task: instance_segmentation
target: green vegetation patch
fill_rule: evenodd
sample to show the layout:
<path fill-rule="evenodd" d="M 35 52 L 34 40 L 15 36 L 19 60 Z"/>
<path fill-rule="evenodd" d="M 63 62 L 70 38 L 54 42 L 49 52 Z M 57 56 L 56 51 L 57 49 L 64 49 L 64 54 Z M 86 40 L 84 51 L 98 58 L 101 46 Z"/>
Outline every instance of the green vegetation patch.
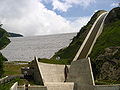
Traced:
<path fill-rule="evenodd" d="M 94 59 L 99 55 L 103 53 L 105 48 L 110 47 L 116 46 L 120 46 L 120 20 L 118 21 L 117 21 L 108 25 L 104 26 L 105 27 L 102 34 L 100 36 L 97 40 L 97 41 L 94 46 L 92 52 L 90 56 L 93 60 Z"/>
<path fill-rule="evenodd" d="M 10 42 L 10 41 L 7 37 L 10 35 L 2 28 L 0 28 L 0 50 L 6 47 Z"/>
<path fill-rule="evenodd" d="M 120 81 L 110 80 L 96 80 L 95 83 L 97 85 L 111 85 L 116 84 L 120 84 Z"/>
<path fill-rule="evenodd" d="M 10 42 L 11 41 L 7 38 L 9 35 L 5 30 L 1 28 L 1 24 L 0 26 L 0 50 L 6 47 Z M 0 76 L 1 78 L 4 72 L 3 69 L 3 65 L 4 61 L 7 61 L 7 59 L 3 56 L 1 52 L 0 53 Z"/>
<path fill-rule="evenodd" d="M 70 61 L 66 59 L 65 61 L 65 59 L 61 60 L 62 59 L 58 60 L 54 59 L 55 60 L 51 59 L 39 59 L 41 58 L 38 59 L 39 61 L 40 62 L 52 64 L 66 64 L 66 65 L 71 63 L 67 62 Z"/>
<path fill-rule="evenodd" d="M 4 76 L 14 75 L 18 75 L 21 74 L 21 67 L 24 67 L 28 65 L 26 64 L 18 64 L 14 62 L 9 62 L 11 63 L 4 63 Z"/>
<path fill-rule="evenodd" d="M 101 68 L 104 62 L 105 63 L 108 59 L 110 63 L 110 61 L 112 58 L 117 58 L 118 56 L 111 57 L 111 59 L 109 57 L 105 57 L 105 58 L 101 60 L 99 60 L 95 59 L 99 57 L 97 56 L 104 54 L 105 52 L 105 48 L 113 47 L 117 47 L 120 46 L 120 12 L 119 14 L 120 8 L 116 8 L 112 10 L 111 11 L 108 15 L 105 21 L 105 23 L 103 31 L 99 38 L 97 40 L 90 55 L 92 62 L 93 71 L 95 79 L 97 79 L 98 78 L 100 74 Z M 114 64 L 118 66 L 114 66 L 118 68 L 120 66 L 116 64 Z"/>
<path fill-rule="evenodd" d="M 92 64 L 94 76 L 96 78 L 99 76 L 100 72 L 100 70 L 104 62 L 106 62 L 106 59 L 100 60 L 96 60 L 96 58 L 100 55 L 104 53 L 105 48 L 111 47 L 115 47 L 120 46 L 120 20 L 118 21 L 117 21 L 108 25 L 104 26 L 103 32 L 97 40 L 90 55 L 91 61 L 92 59 Z"/>
<path fill-rule="evenodd" d="M 10 81 L 3 84 L 0 84 L 0 90 L 10 90 L 10 89 L 15 82 L 18 82 L 19 85 L 23 85 L 29 82 L 25 79 L 15 78 L 17 79 L 14 79 Z"/>

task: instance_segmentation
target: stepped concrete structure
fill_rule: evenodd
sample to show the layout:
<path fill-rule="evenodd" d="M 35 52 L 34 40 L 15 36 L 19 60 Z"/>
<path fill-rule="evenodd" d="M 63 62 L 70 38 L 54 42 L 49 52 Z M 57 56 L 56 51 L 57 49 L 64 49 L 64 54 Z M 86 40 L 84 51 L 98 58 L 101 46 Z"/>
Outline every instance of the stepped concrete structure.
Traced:
<path fill-rule="evenodd" d="M 42 74 L 41 77 L 42 75 L 43 81 L 44 83 L 49 82 L 64 82 L 65 78 L 64 75 L 64 71 L 65 65 L 51 64 L 49 64 L 38 62 L 39 67 Z M 70 67 L 69 65 L 68 67 Z M 50 79 L 50 77 L 51 77 L 51 78 Z"/>
<path fill-rule="evenodd" d="M 88 34 L 79 50 L 70 66 L 68 66 L 69 73 L 67 73 L 67 78 L 66 82 L 64 82 L 66 78 L 65 77 L 65 65 L 51 64 L 43 63 L 39 62 L 37 58 L 34 58 L 30 65 L 30 69 L 29 76 L 30 74 L 34 77 L 32 78 L 41 85 L 43 86 L 30 87 L 29 85 L 28 90 L 120 90 L 120 85 L 110 85 L 112 86 L 106 85 L 95 85 L 94 80 L 91 64 L 90 59 L 88 56 L 90 53 L 96 41 L 96 40 L 101 33 L 103 28 L 104 22 L 104 20 L 107 14 L 107 12 L 106 12 L 102 14 L 101 14 L 95 22 Z M 11 88 L 16 88 L 16 84 Z M 24 90 L 23 88 L 21 89 L 20 88 L 17 90 Z M 16 90 L 18 89 L 14 89 L 12 90 Z"/>
<path fill-rule="evenodd" d="M 84 85 L 86 84 L 91 85 L 95 85 L 93 76 L 92 69 L 91 65 L 90 58 L 86 59 L 83 59 L 75 61 L 73 61 L 69 70 L 70 70 L 69 77 L 68 75 L 68 80 L 67 81 L 71 82 L 80 83 Z"/>

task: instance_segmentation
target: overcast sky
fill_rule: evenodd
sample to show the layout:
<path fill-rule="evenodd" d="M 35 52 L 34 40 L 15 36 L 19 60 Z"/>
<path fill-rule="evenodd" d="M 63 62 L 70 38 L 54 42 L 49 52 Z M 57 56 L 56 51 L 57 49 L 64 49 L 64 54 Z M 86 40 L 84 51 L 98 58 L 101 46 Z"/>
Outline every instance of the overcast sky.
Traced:
<path fill-rule="evenodd" d="M 111 8 L 116 7 L 119 0 L 0 0 L 0 21 L 3 25 L 3 28 L 10 32 L 20 33 L 24 35 L 25 36 L 43 35 L 50 34 L 67 33 L 74 32 L 78 32 L 82 26 L 86 24 L 95 11 L 102 9 L 107 10 L 109 11 Z"/>

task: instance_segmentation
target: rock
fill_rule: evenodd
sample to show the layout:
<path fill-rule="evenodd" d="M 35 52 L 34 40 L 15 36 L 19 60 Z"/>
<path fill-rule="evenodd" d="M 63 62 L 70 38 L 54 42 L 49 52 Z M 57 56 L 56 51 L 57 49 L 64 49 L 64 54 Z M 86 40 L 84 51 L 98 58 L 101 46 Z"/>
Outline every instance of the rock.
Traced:
<path fill-rule="evenodd" d="M 120 78 L 120 47 L 107 47 L 109 48 L 105 48 L 104 53 L 100 55 L 95 59 L 98 60 L 102 62 L 100 69 L 99 79 L 102 80 L 119 80 Z"/>

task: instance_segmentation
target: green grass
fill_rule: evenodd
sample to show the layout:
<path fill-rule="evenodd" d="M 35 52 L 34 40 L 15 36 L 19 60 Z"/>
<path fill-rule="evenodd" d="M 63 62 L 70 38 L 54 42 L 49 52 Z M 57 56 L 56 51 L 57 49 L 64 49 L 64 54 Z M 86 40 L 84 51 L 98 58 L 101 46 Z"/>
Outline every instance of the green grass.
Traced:
<path fill-rule="evenodd" d="M 4 84 L 0 84 L 0 90 L 10 90 L 10 87 L 16 82 L 12 81 Z"/>
<path fill-rule="evenodd" d="M 68 61 L 70 60 L 64 60 L 66 59 L 60 60 L 62 59 L 58 60 L 53 59 L 55 60 L 49 59 L 39 59 L 41 58 L 38 59 L 39 61 L 40 62 L 52 64 L 63 64 L 63 65 L 67 64 L 65 65 L 69 64 Z"/>
<path fill-rule="evenodd" d="M 4 63 L 4 76 L 14 75 L 18 75 L 21 74 L 21 67 L 24 67 L 28 65 L 26 64 L 18 64 L 14 62 L 9 62 L 11 63 Z"/>
<path fill-rule="evenodd" d="M 97 85 L 111 85 L 116 84 L 120 84 L 120 81 L 110 80 L 112 81 L 108 80 L 96 80 L 95 83 Z"/>
<path fill-rule="evenodd" d="M 23 61 L 13 61 L 15 62 L 10 62 L 4 63 L 4 71 L 5 71 L 3 76 L 2 77 L 4 76 L 17 75 L 21 74 L 21 67 L 23 67 L 27 66 L 27 64 L 29 62 Z M 12 80 L 11 81 L 4 84 L 0 84 L 0 90 L 9 90 L 12 85 L 16 82 L 18 82 L 19 85 L 29 84 L 34 85 L 38 85 L 38 83 L 37 83 L 32 80 L 22 79 L 20 78 L 16 78 Z M 18 63 L 26 63 L 26 64 L 16 64 Z"/>
<path fill-rule="evenodd" d="M 10 42 L 11 41 L 7 38 L 9 35 L 4 29 L 0 27 L 0 50 L 6 47 Z M 4 72 L 3 69 L 3 65 L 4 61 L 8 61 L 7 60 L 1 53 L 0 51 L 0 78 L 2 76 Z M 0 24 L 0 26 L 1 26 L 1 25 Z"/>
<path fill-rule="evenodd" d="M 20 85 L 28 84 L 28 81 L 25 79 L 15 78 L 17 79 L 14 79 L 9 82 L 2 84 L 0 84 L 0 90 L 10 90 L 10 89 L 15 82 L 18 82 L 19 86 Z"/>
<path fill-rule="evenodd" d="M 0 28 L 0 50 L 6 47 L 10 42 L 10 41 L 7 37 L 10 35 L 2 28 Z"/>
<path fill-rule="evenodd" d="M 104 49 L 108 47 L 119 46 L 120 46 L 120 19 L 119 21 L 112 23 L 106 26 L 105 27 L 102 34 L 100 36 L 97 40 L 97 41 L 94 46 L 92 52 L 90 56 L 93 60 L 94 59 L 99 55 L 104 52 Z"/>
<path fill-rule="evenodd" d="M 96 79 L 98 78 L 100 72 L 100 68 L 101 68 L 104 62 L 106 62 L 106 60 L 96 60 L 96 58 L 100 55 L 104 53 L 105 48 L 111 47 L 115 47 L 120 46 L 120 20 L 117 21 L 113 23 L 111 23 L 109 24 L 104 26 L 103 32 L 97 40 L 97 42 L 96 42 L 90 55 L 90 57 L 92 61 L 93 72 Z M 119 56 L 115 56 L 113 57 L 117 57 Z"/>

